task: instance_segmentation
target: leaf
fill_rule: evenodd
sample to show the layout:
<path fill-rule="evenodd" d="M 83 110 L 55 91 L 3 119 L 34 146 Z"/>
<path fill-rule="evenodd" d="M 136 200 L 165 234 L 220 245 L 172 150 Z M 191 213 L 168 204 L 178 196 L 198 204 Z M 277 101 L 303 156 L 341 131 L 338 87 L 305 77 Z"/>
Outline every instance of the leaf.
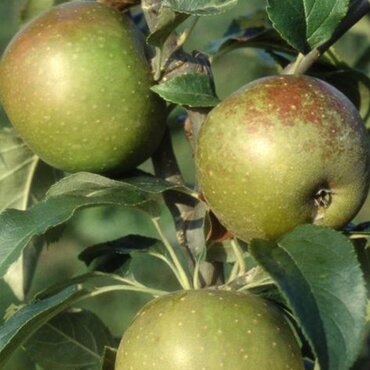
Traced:
<path fill-rule="evenodd" d="M 34 300 L 27 304 L 22 305 L 16 308 L 12 305 L 7 312 L 8 319 L 3 326 L 0 326 L 0 369 L 7 362 L 10 357 L 30 336 L 51 319 L 77 301 L 86 298 L 115 291 L 137 291 L 155 297 L 168 293 L 164 291 L 146 287 L 140 284 L 131 275 L 124 278 L 118 275 L 98 272 L 92 272 L 83 274 L 54 285 L 39 293 Z M 108 285 L 109 282 L 114 282 L 114 285 Z"/>
<path fill-rule="evenodd" d="M 238 0 L 163 0 L 163 7 L 168 7 L 177 12 L 201 16 L 204 15 L 213 15 L 218 14 L 230 9 L 237 4 Z"/>
<path fill-rule="evenodd" d="M 22 22 L 26 22 L 33 18 L 34 18 L 44 11 L 50 8 L 54 5 L 55 0 L 28 0 L 25 5 L 23 11 L 22 9 L 21 18 Z"/>
<path fill-rule="evenodd" d="M 102 362 L 100 370 L 113 370 L 115 369 L 115 365 L 117 350 L 114 348 L 106 347 L 103 355 Z"/>
<path fill-rule="evenodd" d="M 48 188 L 61 177 L 61 172 L 54 169 L 42 162 L 38 158 L 15 133 L 12 129 L 8 128 L 0 129 L 0 141 L 1 145 L 0 150 L 0 213 L 7 208 L 25 209 L 31 204 L 38 202 L 45 194 Z"/>
<path fill-rule="evenodd" d="M 35 272 L 40 255 L 44 246 L 44 238 L 42 237 L 33 239 L 28 246 L 24 249 L 20 257 L 14 263 L 10 265 L 6 273 L 3 278 L 10 288 L 18 300 L 23 301 L 25 300 L 31 288 L 32 283 Z"/>
<path fill-rule="evenodd" d="M 172 32 L 174 32 L 177 27 L 188 18 L 188 15 L 174 12 L 170 9 L 161 7 L 158 16 L 158 20 L 156 24 L 155 23 L 155 28 L 148 37 L 147 40 L 150 45 L 161 47 Z"/>
<path fill-rule="evenodd" d="M 32 336 L 24 345 L 26 352 L 34 362 L 46 369 L 60 370 L 69 369 L 79 370 L 94 369 L 99 370 L 103 353 L 106 346 L 113 346 L 115 342 L 110 332 L 100 319 L 94 314 L 86 310 L 74 310 L 69 312 L 64 312 L 54 317 L 46 323 L 36 332 Z"/>
<path fill-rule="evenodd" d="M 9 207 L 24 210 L 30 205 L 39 201 L 45 194 L 48 188 L 61 177 L 61 172 L 56 170 L 40 161 L 12 129 L 5 128 L 0 131 L 0 212 Z M 29 291 L 40 252 L 44 243 L 44 240 L 35 240 L 33 244 L 26 250 L 24 254 L 12 267 L 5 276 L 5 280 L 19 300 L 23 300 Z"/>
<path fill-rule="evenodd" d="M 352 240 L 352 242 L 356 250 L 358 259 L 360 263 L 362 271 L 364 275 L 365 280 L 367 289 L 367 294 L 369 298 L 370 296 L 370 247 L 367 242 L 367 239 L 363 238 L 359 239 L 356 239 Z"/>
<path fill-rule="evenodd" d="M 216 56 L 241 48 L 248 47 L 261 48 L 271 50 L 281 51 L 290 53 L 294 52 L 294 49 L 282 39 L 277 31 L 273 29 L 271 22 L 269 20 L 265 11 L 258 11 L 251 16 L 244 16 L 233 20 L 223 38 L 213 41 L 209 51 L 212 53 L 216 53 Z"/>
<path fill-rule="evenodd" d="M 36 300 L 30 304 L 23 306 L 7 321 L 0 328 L 0 368 L 3 368 L 10 357 L 20 346 L 25 341 L 38 329 L 51 318 L 62 311 L 86 293 L 78 286 L 72 286 L 60 292 L 54 296 L 41 300 Z"/>
<path fill-rule="evenodd" d="M 4 275 L 9 267 L 20 255 L 31 240 L 36 236 L 45 234 L 49 230 L 66 222 L 79 210 L 83 208 L 106 205 L 122 207 L 135 207 L 150 212 L 158 212 L 155 206 L 158 200 L 158 195 L 169 190 L 180 189 L 185 192 L 192 193 L 188 189 L 155 178 L 140 176 L 122 181 L 111 180 L 102 176 L 86 173 L 78 173 L 65 178 L 60 181 L 52 187 L 43 201 L 35 205 L 26 211 L 8 210 L 0 215 L 0 276 Z"/>
<path fill-rule="evenodd" d="M 188 74 L 184 74 L 161 83 L 152 87 L 152 90 L 166 100 L 172 103 L 193 107 L 211 107 L 219 103 L 219 99 L 215 95 L 214 89 L 208 76 L 200 73 L 190 73 Z"/>
<path fill-rule="evenodd" d="M 38 157 L 34 155 L 22 140 L 14 134 L 14 131 L 8 128 L 0 129 L 0 140 L 1 144 L 0 151 L 0 186 L 1 190 L 0 195 L 0 212 L 9 207 L 25 209 L 28 203 L 29 195 L 29 188 L 27 180 L 30 176 L 32 177 L 35 167 L 38 161 Z"/>
<path fill-rule="evenodd" d="M 122 238 L 115 240 L 99 244 L 87 248 L 79 254 L 79 259 L 82 260 L 88 267 L 92 262 L 97 260 L 98 264 L 95 263 L 94 270 L 106 272 L 111 272 L 115 271 L 130 259 L 130 254 L 134 252 L 138 252 L 151 249 L 162 246 L 162 242 L 157 239 L 152 238 L 139 235 L 129 235 Z"/>
<path fill-rule="evenodd" d="M 329 229 L 312 225 L 306 225 L 298 227 L 277 242 L 253 240 L 250 246 L 250 252 L 257 261 L 273 278 L 286 298 L 315 353 L 320 363 L 321 370 L 348 370 L 358 353 L 365 321 L 366 299 L 366 291 L 363 276 L 352 245 L 346 237 L 339 233 Z"/>
<path fill-rule="evenodd" d="M 86 195 L 86 192 L 94 192 L 101 191 L 102 189 L 119 189 L 126 188 L 155 195 L 170 190 L 177 190 L 193 196 L 193 191 L 190 189 L 180 185 L 172 183 L 157 177 L 153 176 L 141 171 L 135 171 L 128 176 L 119 180 L 112 180 L 103 176 L 85 172 L 77 173 L 66 177 L 51 187 L 47 193 L 47 198 L 60 196 L 63 195 Z"/>
<path fill-rule="evenodd" d="M 203 255 L 206 251 L 205 230 L 206 216 L 207 208 L 204 202 L 199 202 L 193 207 L 192 211 L 187 214 L 185 220 L 184 230 L 184 234 L 186 245 L 190 246 L 192 251 L 192 255 L 196 258 Z"/>
<path fill-rule="evenodd" d="M 231 245 L 231 240 L 226 240 L 228 241 L 210 243 L 207 249 L 207 260 L 212 262 L 233 263 L 237 260 L 233 249 Z M 247 253 L 248 249 L 246 245 L 242 243 L 240 243 L 244 253 L 244 258 L 248 257 Z"/>
<path fill-rule="evenodd" d="M 349 0 L 289 0 L 285 1 L 275 0 L 268 0 L 268 4 L 267 11 L 275 29 L 279 32 L 284 39 L 301 52 L 306 53 L 312 48 L 316 48 L 330 39 L 334 31 L 346 14 L 349 6 Z"/>

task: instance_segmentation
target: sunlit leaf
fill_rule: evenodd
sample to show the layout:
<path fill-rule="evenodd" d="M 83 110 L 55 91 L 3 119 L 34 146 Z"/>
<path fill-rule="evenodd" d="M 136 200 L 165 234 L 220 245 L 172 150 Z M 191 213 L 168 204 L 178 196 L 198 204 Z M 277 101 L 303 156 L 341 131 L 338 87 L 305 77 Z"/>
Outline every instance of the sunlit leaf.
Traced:
<path fill-rule="evenodd" d="M 267 10 L 270 18 L 275 28 L 282 36 L 287 41 L 297 49 L 303 52 L 307 52 L 310 49 L 318 47 L 329 39 L 339 24 L 346 14 L 349 6 L 349 0 L 288 0 L 284 1 L 278 0 L 268 0 L 268 5 Z"/>
<path fill-rule="evenodd" d="M 367 300 L 365 284 L 362 273 L 351 242 L 344 236 L 338 232 L 325 228 L 312 225 L 306 225 L 298 227 L 277 242 L 257 240 L 251 242 L 250 251 L 259 264 L 269 273 L 279 287 L 293 311 L 297 320 L 310 343 L 320 363 L 321 370 L 348 370 L 357 356 L 361 343 L 364 326 Z"/>

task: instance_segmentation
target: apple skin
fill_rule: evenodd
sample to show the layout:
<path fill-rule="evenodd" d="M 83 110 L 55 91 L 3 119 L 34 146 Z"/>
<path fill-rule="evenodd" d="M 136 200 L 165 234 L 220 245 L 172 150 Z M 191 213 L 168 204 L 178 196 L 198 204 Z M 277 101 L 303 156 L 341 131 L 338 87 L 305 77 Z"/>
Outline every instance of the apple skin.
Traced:
<path fill-rule="evenodd" d="M 217 369 L 230 370 L 303 370 L 303 362 L 296 339 L 282 313 L 270 302 L 249 294 L 218 290 L 191 290 L 177 292 L 163 296 L 152 301 L 141 310 L 125 333 L 118 349 L 115 370 L 213 370 Z"/>
<path fill-rule="evenodd" d="M 368 137 L 363 123 L 354 105 L 340 92 L 330 85 L 318 79 L 306 76 L 285 75 L 262 78 L 245 86 L 214 108 L 209 114 L 199 133 L 196 156 L 197 174 L 201 190 L 209 206 L 222 224 L 236 236 L 247 242 L 254 238 L 274 240 L 300 224 L 311 223 L 340 229 L 356 215 L 367 196 L 370 180 L 370 157 Z"/>
<path fill-rule="evenodd" d="M 4 53 L 0 67 L 0 97 L 10 120 L 20 135 L 34 152 L 50 165 L 69 172 L 81 171 L 102 172 L 113 170 L 125 171 L 133 168 L 148 158 L 158 146 L 165 129 L 165 104 L 150 89 L 153 83 L 150 68 L 145 56 L 142 36 L 128 18 L 109 6 L 93 2 L 75 2 L 57 6 L 29 23 L 15 36 Z"/>

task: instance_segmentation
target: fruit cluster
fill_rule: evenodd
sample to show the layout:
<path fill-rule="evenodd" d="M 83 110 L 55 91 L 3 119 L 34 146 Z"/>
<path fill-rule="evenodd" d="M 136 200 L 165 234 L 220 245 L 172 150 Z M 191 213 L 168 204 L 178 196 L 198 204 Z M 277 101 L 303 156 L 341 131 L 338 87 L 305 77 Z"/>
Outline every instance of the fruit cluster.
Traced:
<path fill-rule="evenodd" d="M 222 102 L 210 112 L 199 133 L 195 158 L 199 185 L 209 208 L 233 235 L 247 242 L 257 238 L 276 240 L 299 224 L 312 223 L 339 229 L 351 220 L 361 207 L 367 195 L 370 182 L 370 152 L 366 130 L 357 110 L 345 95 L 319 79 L 298 75 L 283 75 L 264 78 L 250 83 Z M 145 49 L 142 35 L 126 16 L 108 6 L 93 2 L 73 2 L 53 8 L 25 26 L 14 38 L 3 55 L 0 70 L 0 99 L 11 121 L 19 134 L 36 154 L 48 164 L 67 172 L 86 171 L 100 173 L 131 170 L 152 155 L 162 139 L 165 128 L 165 103 L 150 90 L 153 80 Z M 271 302 L 249 294 L 213 289 L 178 291 L 156 299 L 142 309 L 124 335 L 117 353 L 116 370 L 303 370 L 303 364 L 298 342 L 282 312 Z"/>

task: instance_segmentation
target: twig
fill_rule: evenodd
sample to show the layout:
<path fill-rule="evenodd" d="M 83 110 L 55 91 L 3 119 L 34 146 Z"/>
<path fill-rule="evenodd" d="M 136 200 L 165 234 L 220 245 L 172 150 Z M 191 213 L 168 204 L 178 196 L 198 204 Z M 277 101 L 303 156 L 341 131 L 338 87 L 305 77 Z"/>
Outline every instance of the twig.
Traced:
<path fill-rule="evenodd" d="M 168 260 L 167 256 L 157 253 L 149 252 L 149 255 L 159 259 L 165 263 L 171 270 L 180 284 L 181 286 L 181 278 L 174 264 L 169 260 Z"/>
<path fill-rule="evenodd" d="M 239 271 L 238 275 L 240 276 L 245 274 L 246 270 L 246 266 L 245 261 L 243 255 L 243 251 L 238 242 L 236 242 L 238 241 L 234 239 L 232 240 L 231 241 L 231 245 L 236 258 L 236 263 L 239 267 Z"/>
<path fill-rule="evenodd" d="M 190 270 L 193 270 L 195 263 L 192 252 L 190 250 L 185 240 L 185 223 L 188 216 L 192 211 L 197 202 L 195 199 L 183 193 L 171 191 L 168 191 L 163 195 L 165 202 L 173 217 L 177 234 L 177 238 L 181 247 L 183 248 Z M 173 149 L 169 130 L 167 130 L 160 146 L 152 158 L 155 174 L 160 177 L 177 184 L 183 184 L 183 180 L 175 156 Z"/>
<path fill-rule="evenodd" d="M 161 229 L 161 228 L 157 219 L 153 218 L 152 221 L 165 247 L 171 258 L 174 265 L 175 266 L 179 276 L 180 280 L 179 280 L 181 284 L 184 289 L 192 289 L 190 281 L 177 256 L 172 245 L 169 242 L 167 238 Z"/>
<path fill-rule="evenodd" d="M 168 191 L 163 196 L 166 204 L 171 213 L 175 223 L 178 241 L 186 259 L 189 269 L 189 271 L 192 275 L 196 266 L 197 257 L 205 245 L 200 245 L 199 240 L 195 241 L 189 234 L 195 234 L 194 224 L 198 222 L 196 211 L 196 207 L 200 202 L 196 199 L 174 191 Z M 165 48 L 168 53 L 165 63 L 154 58 L 152 62 L 156 73 L 160 73 L 163 78 L 171 78 L 184 73 L 196 72 L 201 73 L 206 73 L 203 61 L 201 62 L 199 57 L 195 57 L 185 52 L 181 47 L 196 24 L 196 18 L 187 30 L 178 38 L 175 31 L 169 36 L 162 47 L 156 50 L 161 54 Z M 155 172 L 156 175 L 169 181 L 180 184 L 184 183 L 173 151 L 171 139 L 168 129 L 161 144 L 152 158 Z M 216 278 L 222 275 L 220 268 L 214 264 L 203 260 L 198 267 L 199 271 L 198 275 L 199 281 L 202 286 L 211 285 L 220 279 Z M 156 30 L 161 4 L 161 0 L 142 0 L 142 7 L 146 9 L 144 12 L 149 28 L 152 32 Z M 201 119 L 194 119 L 191 109 L 187 111 L 191 117 L 193 132 L 199 129 L 195 126 L 200 126 Z M 159 79 L 159 74 L 155 76 Z M 204 121 L 205 113 L 202 118 Z M 202 233 L 203 229 L 198 231 Z"/>

